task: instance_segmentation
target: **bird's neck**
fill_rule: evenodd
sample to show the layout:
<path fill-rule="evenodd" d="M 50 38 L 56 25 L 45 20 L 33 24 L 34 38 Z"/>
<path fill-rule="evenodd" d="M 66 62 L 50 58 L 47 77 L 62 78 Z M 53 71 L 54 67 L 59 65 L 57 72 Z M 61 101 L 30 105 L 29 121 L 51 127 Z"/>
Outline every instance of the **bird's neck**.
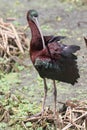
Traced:
<path fill-rule="evenodd" d="M 38 52 L 43 49 L 43 46 L 41 36 L 37 26 L 36 26 L 34 22 L 30 21 L 29 20 L 30 31 L 31 29 L 31 34 L 32 38 L 31 36 L 30 49 L 30 56 L 33 63 L 35 62 L 35 59 Z"/>
<path fill-rule="evenodd" d="M 32 38 L 32 39 L 36 39 L 35 40 L 41 37 L 39 30 L 35 23 L 33 21 L 29 21 L 29 25 L 31 30 Z"/>

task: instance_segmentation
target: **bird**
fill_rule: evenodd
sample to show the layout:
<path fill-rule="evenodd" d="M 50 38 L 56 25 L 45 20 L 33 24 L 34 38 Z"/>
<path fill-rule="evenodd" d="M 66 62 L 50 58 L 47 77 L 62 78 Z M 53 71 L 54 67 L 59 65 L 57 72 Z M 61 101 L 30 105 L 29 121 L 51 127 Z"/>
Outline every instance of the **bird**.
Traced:
<path fill-rule="evenodd" d="M 45 104 L 47 96 L 47 91 L 48 91 L 46 79 L 51 79 L 53 82 L 53 86 L 54 90 L 53 95 L 54 93 L 54 111 L 53 109 L 54 115 L 56 115 L 57 109 L 57 93 L 56 82 L 54 81 L 59 80 L 57 81 L 68 83 L 74 85 L 78 80 L 79 76 L 80 78 L 79 71 L 77 64 L 77 57 L 74 53 L 80 50 L 80 46 L 74 45 L 66 45 L 60 42 L 61 39 L 66 37 L 60 36 L 54 36 L 52 35 L 44 36 L 41 30 L 38 20 L 38 16 L 39 16 L 37 11 L 33 9 L 27 11 L 27 20 L 29 27 L 31 31 L 31 35 L 30 48 L 29 52 L 30 54 L 30 58 L 33 64 L 33 65 L 38 72 L 40 76 L 43 80 L 44 84 L 44 96 L 42 106 L 42 113 L 44 113 L 45 109 Z"/>
<path fill-rule="evenodd" d="M 86 46 L 87 48 L 87 38 L 85 36 L 84 38 Z"/>

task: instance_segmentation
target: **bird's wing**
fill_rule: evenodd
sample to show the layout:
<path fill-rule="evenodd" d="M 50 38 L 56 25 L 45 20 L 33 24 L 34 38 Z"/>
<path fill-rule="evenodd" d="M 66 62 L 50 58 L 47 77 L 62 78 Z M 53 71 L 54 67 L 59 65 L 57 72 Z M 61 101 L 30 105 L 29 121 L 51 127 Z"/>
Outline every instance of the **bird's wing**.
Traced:
<path fill-rule="evenodd" d="M 44 36 L 44 38 L 46 45 L 50 43 L 59 41 L 67 37 L 63 36 L 56 36 L 50 35 L 52 36 Z"/>
<path fill-rule="evenodd" d="M 63 46 L 62 48 L 61 55 L 65 56 L 66 57 L 72 57 L 73 53 L 74 53 L 79 50 L 80 50 L 80 47 L 76 45 L 66 45 L 68 46 Z"/>
<path fill-rule="evenodd" d="M 43 36 L 44 38 L 44 40 L 46 44 L 47 45 L 50 39 L 51 39 L 55 36 L 52 35 L 48 35 L 50 36 Z"/>
<path fill-rule="evenodd" d="M 71 57 L 75 58 L 77 57 L 73 56 L 73 52 L 74 54 L 78 49 L 79 51 L 80 47 L 76 45 L 65 45 L 59 42 L 60 40 L 61 42 L 61 39 L 67 38 L 64 36 L 44 36 L 45 44 L 47 45 L 47 49 L 49 53 L 58 53 L 58 55 L 61 54 L 63 56 L 67 57 Z M 52 50 L 55 50 L 51 52 L 51 47 L 52 48 L 54 48 Z M 49 45 L 50 44 L 52 45 Z M 62 51 L 59 51 L 60 50 Z"/>
<path fill-rule="evenodd" d="M 76 57 L 77 56 L 73 55 L 76 51 L 80 50 L 80 47 L 76 45 L 65 45 L 61 43 L 55 42 L 52 43 L 47 46 L 48 51 L 52 57 L 59 57 L 60 55 L 65 57 L 76 58 Z"/>
<path fill-rule="evenodd" d="M 49 43 L 60 41 L 65 38 L 67 37 L 65 36 L 53 36 L 49 41 Z"/>
<path fill-rule="evenodd" d="M 52 43 L 47 45 L 46 48 L 40 51 L 39 50 L 38 57 L 46 58 L 55 59 L 53 60 L 57 59 L 56 60 L 60 58 L 65 58 L 63 57 L 68 58 L 72 58 L 76 59 L 76 56 L 73 54 L 78 50 L 80 50 L 80 47 L 76 45 L 65 45 L 61 43 L 56 42 L 52 42 Z"/>
<path fill-rule="evenodd" d="M 54 56 L 56 52 L 57 55 L 61 54 L 61 55 L 66 57 L 70 57 L 77 58 L 71 53 L 75 53 L 78 49 L 79 51 L 79 46 L 74 45 L 70 45 L 69 47 L 69 45 L 65 45 L 60 42 L 62 39 L 67 38 L 64 36 L 44 36 L 45 43 L 47 48 L 46 48 L 48 51 L 51 57 L 53 57 L 51 55 L 53 54 Z M 52 49 L 52 53 L 51 51 Z M 46 52 L 45 54 L 47 54 Z M 52 45 L 49 45 L 50 44 Z"/>
<path fill-rule="evenodd" d="M 57 43 L 53 42 L 53 43 L 47 45 L 46 48 L 39 52 L 39 57 L 41 57 L 53 59 L 58 59 L 61 55 L 61 51 L 62 51 L 60 47 Z"/>

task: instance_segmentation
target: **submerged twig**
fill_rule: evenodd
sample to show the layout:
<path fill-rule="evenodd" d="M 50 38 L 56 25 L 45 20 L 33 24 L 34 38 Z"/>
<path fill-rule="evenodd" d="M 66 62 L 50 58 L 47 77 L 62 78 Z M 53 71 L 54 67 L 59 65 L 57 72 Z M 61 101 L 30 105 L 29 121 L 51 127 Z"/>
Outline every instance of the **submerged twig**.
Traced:
<path fill-rule="evenodd" d="M 26 126 L 26 124 L 27 122 L 36 123 L 37 126 L 37 121 L 39 125 L 40 124 L 44 121 L 47 122 L 55 123 L 56 122 L 57 129 L 65 130 L 69 130 L 71 128 L 79 130 L 86 130 L 87 128 L 87 112 L 86 107 L 87 109 L 87 104 L 86 102 L 74 101 L 76 102 L 72 101 L 68 101 L 64 104 L 64 103 L 62 104 L 68 106 L 67 107 L 66 112 L 64 109 L 64 113 L 62 112 L 58 113 L 59 116 L 56 118 L 54 118 L 53 113 L 51 110 L 52 113 L 49 113 L 49 111 L 46 111 L 47 114 L 45 115 L 32 116 L 23 121 Z"/>
<path fill-rule="evenodd" d="M 87 115 L 87 112 L 85 113 L 79 117 L 74 120 L 73 123 L 74 123 L 80 119 Z M 66 130 L 72 126 L 74 125 L 70 123 L 61 130 Z"/>

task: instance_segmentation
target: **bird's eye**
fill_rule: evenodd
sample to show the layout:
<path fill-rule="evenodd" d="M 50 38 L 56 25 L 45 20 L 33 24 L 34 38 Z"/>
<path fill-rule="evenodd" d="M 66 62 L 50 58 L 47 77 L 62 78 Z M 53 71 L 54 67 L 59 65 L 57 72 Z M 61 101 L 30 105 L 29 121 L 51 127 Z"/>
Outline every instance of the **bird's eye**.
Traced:
<path fill-rule="evenodd" d="M 32 10 L 30 14 L 31 14 L 31 17 L 38 17 L 38 14 L 36 10 Z"/>
<path fill-rule="evenodd" d="M 32 12 L 31 15 L 33 17 L 38 17 L 38 13 L 36 12 Z"/>
<path fill-rule="evenodd" d="M 34 13 L 34 17 L 38 17 L 38 16 L 37 12 L 35 15 Z"/>

